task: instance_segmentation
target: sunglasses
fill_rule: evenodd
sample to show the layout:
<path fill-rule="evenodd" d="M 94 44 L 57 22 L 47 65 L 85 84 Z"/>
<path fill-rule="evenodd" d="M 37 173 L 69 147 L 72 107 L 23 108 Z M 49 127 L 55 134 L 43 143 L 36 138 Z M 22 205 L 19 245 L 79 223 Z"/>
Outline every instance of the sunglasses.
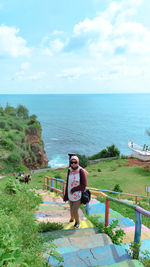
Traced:
<path fill-rule="evenodd" d="M 75 162 L 71 162 L 71 164 L 77 164 L 77 161 L 73 161 Z"/>

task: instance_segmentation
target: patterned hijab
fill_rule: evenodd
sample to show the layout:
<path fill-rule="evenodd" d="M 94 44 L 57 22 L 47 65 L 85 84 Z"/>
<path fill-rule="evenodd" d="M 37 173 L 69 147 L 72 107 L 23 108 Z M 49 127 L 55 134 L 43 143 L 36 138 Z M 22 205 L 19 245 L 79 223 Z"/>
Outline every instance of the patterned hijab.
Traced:
<path fill-rule="evenodd" d="M 70 163 L 72 160 L 76 160 L 77 162 L 77 169 L 74 170 L 72 167 L 69 167 L 69 169 L 72 174 L 76 174 L 80 172 L 81 168 L 85 173 L 86 174 L 88 174 L 88 172 L 79 165 L 79 158 L 76 156 L 72 156 L 70 159 Z"/>

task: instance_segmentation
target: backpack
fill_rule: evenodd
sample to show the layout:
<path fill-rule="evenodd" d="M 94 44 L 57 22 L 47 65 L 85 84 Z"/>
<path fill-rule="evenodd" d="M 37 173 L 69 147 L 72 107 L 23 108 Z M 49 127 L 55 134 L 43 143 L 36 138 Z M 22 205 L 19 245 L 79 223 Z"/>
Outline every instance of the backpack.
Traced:
<path fill-rule="evenodd" d="M 85 189 L 85 190 L 86 191 L 82 192 L 81 199 L 81 204 L 86 204 L 90 202 L 91 197 L 91 193 L 89 189 Z"/>

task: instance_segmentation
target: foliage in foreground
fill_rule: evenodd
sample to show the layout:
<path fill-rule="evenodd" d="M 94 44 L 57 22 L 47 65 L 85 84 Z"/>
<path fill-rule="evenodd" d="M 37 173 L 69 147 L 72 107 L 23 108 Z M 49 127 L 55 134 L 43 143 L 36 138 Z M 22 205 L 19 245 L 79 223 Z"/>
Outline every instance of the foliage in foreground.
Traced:
<path fill-rule="evenodd" d="M 59 223 L 51 222 L 44 223 L 46 222 L 40 222 L 38 225 L 38 231 L 41 232 L 50 232 L 56 230 L 62 230 L 63 228 L 63 224 Z"/>
<path fill-rule="evenodd" d="M 127 248 L 126 251 L 130 256 L 131 258 L 139 260 L 145 267 L 149 267 L 150 265 L 150 252 L 148 250 L 142 251 L 141 252 L 141 248 L 142 242 L 138 243 L 137 242 L 134 242 L 130 243 L 128 250 Z M 139 255 L 141 254 L 142 256 Z"/>
<path fill-rule="evenodd" d="M 98 221 L 99 217 L 97 216 L 89 216 L 88 219 L 98 228 L 101 233 L 103 232 L 107 234 L 111 239 L 113 243 L 117 245 L 121 245 L 123 240 L 123 236 L 125 235 L 124 230 L 120 229 L 120 228 L 114 231 L 113 229 L 117 227 L 118 225 L 118 220 L 113 220 L 112 223 L 107 226 L 104 226 L 104 223 Z"/>
<path fill-rule="evenodd" d="M 22 184 L 20 185 L 18 181 L 9 180 L 5 187 L 5 191 L 0 194 L 0 266 L 9 266 L 13 267 L 18 266 L 25 266 L 36 267 L 47 266 L 47 262 L 42 255 L 48 248 L 50 252 L 60 260 L 59 256 L 55 251 L 55 247 L 51 243 L 47 249 L 45 244 L 45 240 L 43 238 L 38 232 L 38 225 L 33 211 L 42 201 L 41 197 L 35 194 L 35 191 L 29 190 L 27 186 Z"/>

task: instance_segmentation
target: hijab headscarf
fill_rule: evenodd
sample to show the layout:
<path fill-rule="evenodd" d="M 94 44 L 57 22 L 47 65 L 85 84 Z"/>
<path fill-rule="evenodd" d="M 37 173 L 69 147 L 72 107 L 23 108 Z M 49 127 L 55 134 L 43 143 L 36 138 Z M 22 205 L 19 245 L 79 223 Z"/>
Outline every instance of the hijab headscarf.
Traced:
<path fill-rule="evenodd" d="M 78 168 L 74 169 L 71 167 L 73 166 L 69 167 L 69 169 L 72 174 L 76 174 L 80 172 L 81 168 L 85 173 L 86 174 L 88 174 L 88 172 L 79 165 L 79 158 L 76 156 L 72 156 L 70 159 L 70 163 L 72 160 L 76 160 L 77 162 L 77 167 Z"/>

